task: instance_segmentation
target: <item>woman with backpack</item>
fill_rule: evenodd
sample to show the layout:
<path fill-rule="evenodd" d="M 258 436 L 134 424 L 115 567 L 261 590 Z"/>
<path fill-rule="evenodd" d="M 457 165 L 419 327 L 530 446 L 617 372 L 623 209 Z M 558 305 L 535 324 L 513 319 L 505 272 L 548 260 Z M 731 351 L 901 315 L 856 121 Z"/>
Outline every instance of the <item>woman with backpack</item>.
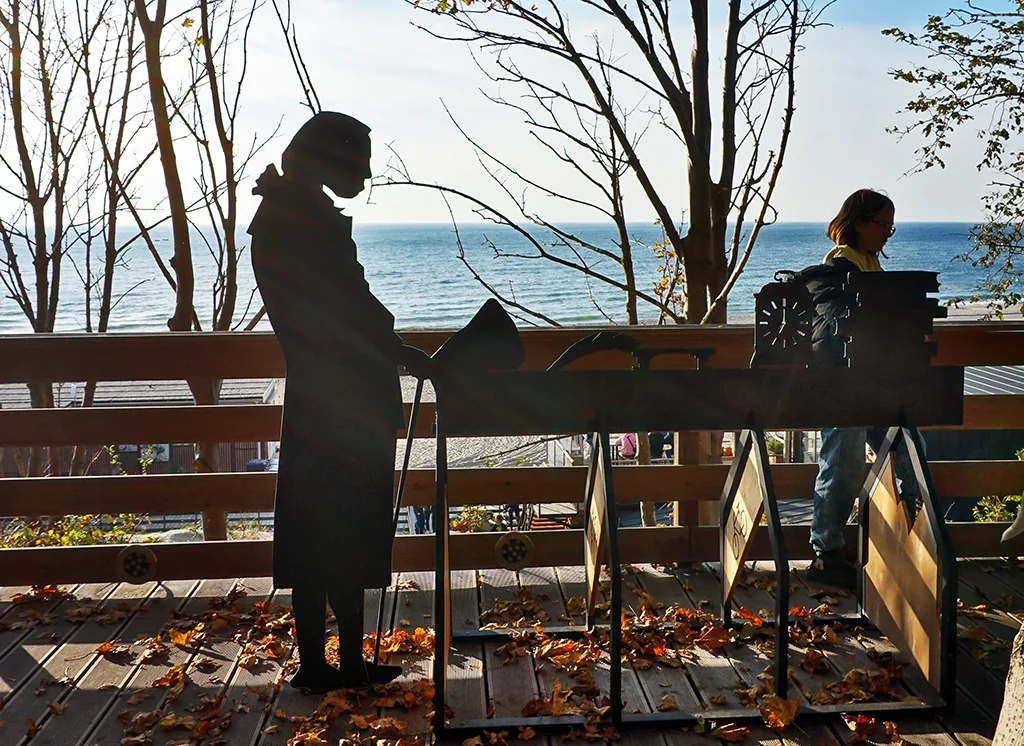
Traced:
<path fill-rule="evenodd" d="M 866 443 L 877 453 L 885 434 L 884 430 L 875 428 L 831 428 L 822 430 L 810 537 L 816 556 L 805 577 L 812 582 L 856 589 L 858 570 L 843 556 L 844 530 L 863 481 Z M 843 270 L 842 276 L 849 272 L 882 272 L 879 255 L 885 257 L 884 246 L 894 233 L 894 204 L 888 196 L 869 189 L 862 189 L 850 194 L 825 232 L 835 245 L 824 257 L 823 263 Z M 843 340 L 835 334 L 835 319 L 841 316 L 854 300 L 842 288 L 842 282 L 821 280 L 807 283 L 815 302 L 814 330 L 812 334 L 815 365 L 845 365 Z M 916 506 L 917 484 L 907 450 L 901 443 L 894 455 L 898 489 L 913 516 Z M 835 278 L 838 273 L 826 273 Z"/>

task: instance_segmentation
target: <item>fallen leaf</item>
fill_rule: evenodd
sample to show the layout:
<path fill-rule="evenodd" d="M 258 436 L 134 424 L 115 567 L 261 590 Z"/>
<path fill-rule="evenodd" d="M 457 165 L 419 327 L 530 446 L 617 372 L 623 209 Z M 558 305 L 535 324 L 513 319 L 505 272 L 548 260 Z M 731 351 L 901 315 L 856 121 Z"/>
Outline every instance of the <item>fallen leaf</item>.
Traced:
<path fill-rule="evenodd" d="M 127 703 L 134 705 L 139 704 L 152 696 L 152 692 L 148 690 L 140 690 L 133 693 L 127 697 Z"/>
<path fill-rule="evenodd" d="M 761 684 L 750 687 L 741 682 L 736 685 L 733 690 L 741 704 L 748 707 L 756 706 L 758 697 L 766 693 L 766 686 Z"/>
<path fill-rule="evenodd" d="M 891 743 L 895 744 L 898 746 L 903 746 L 907 743 L 901 736 L 895 723 L 890 721 L 883 721 L 883 725 L 885 729 L 886 736 L 890 739 Z"/>
<path fill-rule="evenodd" d="M 349 715 L 351 724 L 359 730 L 364 730 L 372 727 L 372 723 L 376 721 L 376 716 L 372 715 L 366 717 L 353 713 Z"/>
<path fill-rule="evenodd" d="M 841 713 L 841 717 L 849 729 L 855 733 L 854 737 L 850 743 L 858 743 L 864 741 L 873 734 L 876 719 L 864 714 L 853 715 L 845 713 Z"/>
<path fill-rule="evenodd" d="M 664 712 L 677 710 L 678 708 L 677 702 L 674 696 L 669 694 L 665 694 L 657 706 L 657 710 Z"/>
<path fill-rule="evenodd" d="M 118 639 L 104 643 L 97 647 L 95 652 L 108 657 L 113 657 L 130 653 L 132 645 L 128 644 L 120 643 Z"/>
<path fill-rule="evenodd" d="M 527 727 L 519 726 L 518 740 L 523 741 L 528 741 L 534 739 L 537 735 L 535 730 L 531 727 Z"/>
<path fill-rule="evenodd" d="M 168 729 L 179 728 L 184 728 L 190 730 L 196 727 L 197 722 L 194 716 L 181 716 L 172 712 L 164 715 L 157 723 L 158 727 Z"/>
<path fill-rule="evenodd" d="M 819 687 L 812 695 L 810 699 L 812 705 L 819 705 L 834 704 L 834 699 L 830 694 Z"/>
<path fill-rule="evenodd" d="M 828 662 L 824 655 L 821 651 L 814 649 L 808 649 L 800 662 L 800 667 L 806 671 L 812 673 L 820 673 L 829 671 L 830 667 Z"/>
<path fill-rule="evenodd" d="M 709 652 L 714 653 L 722 650 L 730 642 L 728 633 L 721 624 L 709 625 L 704 626 L 700 635 L 695 642 L 699 646 Z"/>
<path fill-rule="evenodd" d="M 773 694 L 765 696 L 759 706 L 759 710 L 765 723 L 772 729 L 783 730 L 793 723 L 801 708 L 800 701 L 785 699 Z"/>
<path fill-rule="evenodd" d="M 189 647 L 195 642 L 202 642 L 196 637 L 205 638 L 205 634 L 202 634 L 205 624 L 201 622 L 192 629 L 187 631 L 183 631 L 178 629 L 171 629 L 169 633 L 170 642 L 181 647 Z"/>
<path fill-rule="evenodd" d="M 474 736 L 466 739 L 462 742 L 462 746 L 484 746 L 484 744 L 481 736 Z"/>
<path fill-rule="evenodd" d="M 56 715 L 63 715 L 67 708 L 65 704 L 60 703 L 56 701 L 51 701 L 47 703 L 47 707 Z"/>
<path fill-rule="evenodd" d="M 26 723 L 26 736 L 30 738 L 34 736 L 38 732 L 39 726 L 32 720 L 27 718 Z"/>
<path fill-rule="evenodd" d="M 708 734 L 725 741 L 743 741 L 750 732 L 749 728 L 743 727 L 734 723 L 727 723 L 713 728 Z"/>
<path fill-rule="evenodd" d="M 403 737 L 407 729 L 406 722 L 395 718 L 378 718 L 372 725 L 373 734 L 376 739 L 399 739 Z"/>

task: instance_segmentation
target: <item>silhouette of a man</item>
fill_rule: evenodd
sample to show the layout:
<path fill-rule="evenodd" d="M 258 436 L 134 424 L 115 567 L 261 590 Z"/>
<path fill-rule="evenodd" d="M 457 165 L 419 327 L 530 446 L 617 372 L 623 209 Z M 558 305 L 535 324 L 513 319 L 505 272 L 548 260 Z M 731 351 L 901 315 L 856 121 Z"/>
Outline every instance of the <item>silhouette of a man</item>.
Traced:
<path fill-rule="evenodd" d="M 290 683 L 315 692 L 390 680 L 401 673 L 401 667 L 367 664 L 362 657 L 363 589 L 389 585 L 391 575 L 392 519 L 396 431 L 404 423 L 397 365 L 416 365 L 411 348 L 404 348 L 394 330 L 394 317 L 369 291 L 351 234 L 351 218 L 341 214 L 321 188 L 325 186 L 342 199 L 359 195 L 369 174 L 371 147 L 368 127 L 351 117 L 330 111 L 313 116 L 296 134 L 282 155 L 283 176 L 269 165 L 252 191 L 264 198 L 249 228 L 254 272 L 269 317 L 285 356 L 287 375 L 276 497 L 273 572 L 276 587 L 292 587 L 300 667 Z M 338 619 L 340 669 L 325 660 L 326 600 Z"/>

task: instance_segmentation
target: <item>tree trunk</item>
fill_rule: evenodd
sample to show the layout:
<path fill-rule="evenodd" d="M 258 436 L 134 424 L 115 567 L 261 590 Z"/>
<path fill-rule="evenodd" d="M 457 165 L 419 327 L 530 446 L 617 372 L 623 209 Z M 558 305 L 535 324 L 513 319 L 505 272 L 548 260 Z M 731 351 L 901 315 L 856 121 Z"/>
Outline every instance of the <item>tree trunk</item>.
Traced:
<path fill-rule="evenodd" d="M 1009 669 L 1004 691 L 1004 698 L 992 746 L 1024 746 L 1024 625 L 1014 638 L 1010 658 Z"/>
<path fill-rule="evenodd" d="M 176 296 L 173 316 L 167 321 L 169 330 L 183 332 L 192 330 L 195 316 L 194 297 L 194 276 L 186 207 L 181 185 L 163 82 L 160 51 L 161 34 L 165 24 L 167 1 L 159 0 L 153 18 L 149 17 L 145 0 L 135 0 L 136 15 L 143 33 L 148 81 L 159 153 L 167 190 L 174 245 L 174 252 L 170 263 L 175 272 L 176 284 Z M 218 472 L 218 443 L 195 443 L 194 472 Z M 220 381 L 188 380 L 196 405 L 215 405 L 219 401 Z M 203 533 L 206 540 L 226 540 L 226 515 L 221 511 L 205 511 L 203 515 Z"/>

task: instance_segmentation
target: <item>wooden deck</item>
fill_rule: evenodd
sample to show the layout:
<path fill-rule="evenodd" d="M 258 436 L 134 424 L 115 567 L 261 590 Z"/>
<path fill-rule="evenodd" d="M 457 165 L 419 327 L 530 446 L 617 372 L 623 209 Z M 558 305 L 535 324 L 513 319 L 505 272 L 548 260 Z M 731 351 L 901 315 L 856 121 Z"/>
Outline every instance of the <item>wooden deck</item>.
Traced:
<path fill-rule="evenodd" d="M 430 708 L 426 683 L 414 684 L 429 675 L 430 658 L 413 651 L 391 656 L 407 669 L 401 685 L 375 696 L 321 698 L 303 695 L 282 684 L 291 646 L 288 592 L 274 591 L 268 578 L 173 582 L 157 585 L 81 585 L 26 601 L 26 588 L 0 588 L 0 743 L 4 746 L 159 744 L 246 745 L 400 743 L 394 738 L 405 733 L 404 743 L 429 742 L 424 716 Z M 914 745 L 977 746 L 990 743 L 1002 696 L 1010 643 L 1024 616 L 1024 563 L 961 560 L 957 712 L 949 717 L 892 717 L 901 735 Z M 639 655 L 622 675 L 627 711 L 646 712 L 660 706 L 707 709 L 707 730 L 729 722 L 715 719 L 715 710 L 743 706 L 737 691 L 763 685 L 766 639 L 756 634 L 713 653 L 701 645 L 670 645 L 658 655 Z M 458 642 L 449 675 L 448 702 L 459 719 L 518 716 L 530 700 L 551 699 L 554 688 L 580 684 L 549 658 L 502 657 L 499 642 Z M 510 572 L 501 570 L 459 571 L 453 574 L 453 625 L 468 630 L 494 619 L 501 601 L 515 601 L 504 616 L 552 626 L 583 622 L 575 599 L 583 596 L 582 567 L 556 567 Z M 868 656 L 893 650 L 874 630 L 838 626 L 836 640 L 821 627 L 808 638 L 793 638 L 791 696 L 804 702 L 824 692 L 842 695 L 859 673 L 879 671 L 879 662 Z M 669 570 L 645 565 L 626 573 L 626 603 L 638 612 L 644 602 L 660 615 L 671 607 L 711 612 L 718 588 L 714 566 Z M 416 627 L 432 628 L 432 573 L 409 573 L 400 575 L 384 599 L 399 641 L 414 646 Z M 854 733 L 837 717 L 830 720 L 801 720 L 781 733 L 752 725 L 745 743 L 826 745 L 852 742 Z M 621 743 L 672 746 L 719 743 L 696 730 L 624 731 Z M 772 586 L 765 574 L 750 572 L 735 602 L 754 612 L 773 607 Z M 832 595 L 813 597 L 796 572 L 790 604 L 811 609 L 825 602 L 833 613 L 853 611 L 853 600 Z M 908 669 L 891 688 L 892 697 L 914 696 L 915 676 Z M 594 683 L 607 692 L 607 653 L 591 670 Z M 516 743 L 517 731 L 502 737 L 481 735 L 481 744 Z M 879 716 L 870 742 L 891 743 Z M 564 740 L 560 735 L 536 736 L 530 742 L 555 746 Z M 377 594 L 367 605 L 367 631 L 373 630 Z"/>

